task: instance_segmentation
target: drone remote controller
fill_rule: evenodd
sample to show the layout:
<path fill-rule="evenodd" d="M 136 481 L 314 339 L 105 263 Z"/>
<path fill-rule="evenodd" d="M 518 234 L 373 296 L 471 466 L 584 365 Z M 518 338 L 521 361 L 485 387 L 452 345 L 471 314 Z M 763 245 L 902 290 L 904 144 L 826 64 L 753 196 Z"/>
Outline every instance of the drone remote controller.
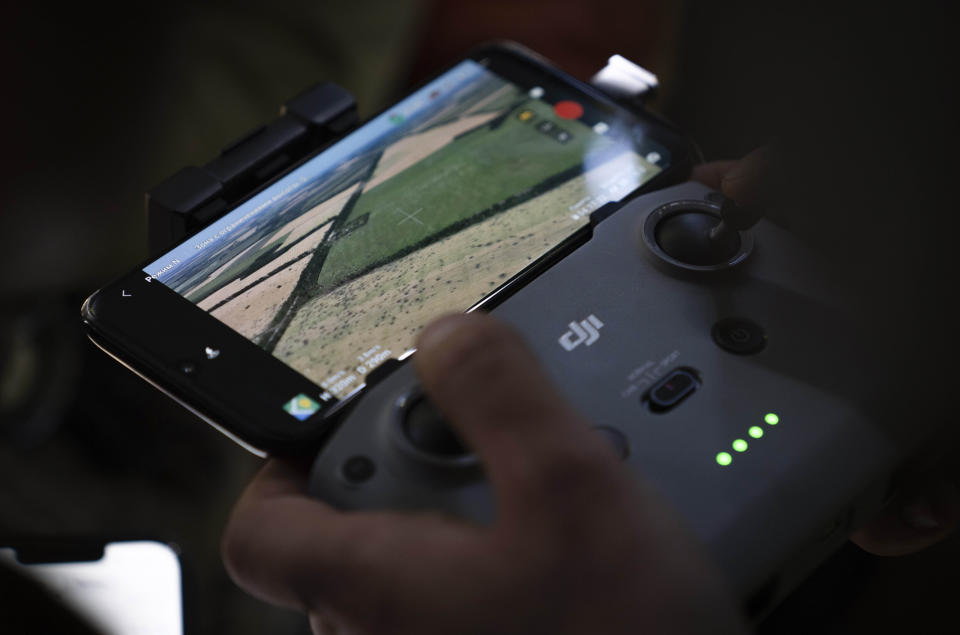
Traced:
<path fill-rule="evenodd" d="M 858 364 L 856 330 L 845 315 L 842 289 L 835 289 L 829 263 L 768 220 L 742 222 L 743 214 L 726 216 L 721 194 L 691 181 L 638 197 L 594 226 L 592 238 L 491 312 L 520 331 L 565 396 L 613 445 L 622 460 L 665 495 L 707 547 L 742 598 L 782 595 L 845 540 L 849 529 L 882 505 L 889 476 L 899 458 L 895 444 L 863 414 L 861 398 L 871 392 L 871 378 Z M 405 364 L 372 388 L 347 416 L 314 461 L 310 493 L 343 509 L 440 510 L 482 524 L 494 519 L 494 502 L 477 457 L 463 447 L 421 394 L 412 366 Z"/>

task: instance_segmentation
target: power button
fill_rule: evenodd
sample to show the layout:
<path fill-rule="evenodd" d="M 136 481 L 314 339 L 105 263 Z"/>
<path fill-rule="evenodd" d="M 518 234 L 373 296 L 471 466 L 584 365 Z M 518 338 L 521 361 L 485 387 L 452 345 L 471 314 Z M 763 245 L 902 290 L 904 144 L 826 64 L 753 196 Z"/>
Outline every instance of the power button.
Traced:
<path fill-rule="evenodd" d="M 767 337 L 763 328 L 750 320 L 738 317 L 720 319 L 713 326 L 711 330 L 712 337 L 717 345 L 729 352 L 742 355 L 758 353 L 766 346 Z"/>

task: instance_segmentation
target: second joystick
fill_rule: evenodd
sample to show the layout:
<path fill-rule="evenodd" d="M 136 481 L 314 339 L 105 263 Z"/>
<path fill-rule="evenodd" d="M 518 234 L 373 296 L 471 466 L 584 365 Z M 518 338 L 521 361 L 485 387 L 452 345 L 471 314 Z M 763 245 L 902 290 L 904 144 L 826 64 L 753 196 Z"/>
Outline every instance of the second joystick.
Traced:
<path fill-rule="evenodd" d="M 757 210 L 737 206 L 734 202 L 728 199 L 722 199 L 722 205 L 708 200 L 675 201 L 656 209 L 648 216 L 644 226 L 644 240 L 653 253 L 671 264 L 688 270 L 717 270 L 731 267 L 745 260 L 752 250 L 753 241 L 748 231 L 762 216 Z"/>

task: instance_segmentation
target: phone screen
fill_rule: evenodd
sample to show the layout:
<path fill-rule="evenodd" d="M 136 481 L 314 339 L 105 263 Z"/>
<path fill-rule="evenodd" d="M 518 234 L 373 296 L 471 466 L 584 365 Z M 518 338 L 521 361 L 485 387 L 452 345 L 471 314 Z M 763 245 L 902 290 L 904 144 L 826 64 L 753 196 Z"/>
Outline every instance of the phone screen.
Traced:
<path fill-rule="evenodd" d="M 179 558 L 170 546 L 156 541 L 121 541 L 105 544 L 102 557 L 94 560 L 21 564 L 13 548 L 0 548 L 0 558 L 9 566 L 35 579 L 63 602 L 100 631 L 108 635 L 183 635 L 181 576 Z"/>
<path fill-rule="evenodd" d="M 236 209 L 143 268 L 149 279 L 161 282 L 323 388 L 323 399 L 346 397 L 364 384 L 364 377 L 385 360 L 406 355 L 423 325 L 445 312 L 468 310 L 588 224 L 590 212 L 632 192 L 669 165 L 669 151 L 617 118 L 616 111 L 561 87 L 558 81 L 511 82 L 479 60 L 466 60 L 247 200 Z M 314 412 L 316 403 L 290 404 L 290 409 L 304 408 Z"/>

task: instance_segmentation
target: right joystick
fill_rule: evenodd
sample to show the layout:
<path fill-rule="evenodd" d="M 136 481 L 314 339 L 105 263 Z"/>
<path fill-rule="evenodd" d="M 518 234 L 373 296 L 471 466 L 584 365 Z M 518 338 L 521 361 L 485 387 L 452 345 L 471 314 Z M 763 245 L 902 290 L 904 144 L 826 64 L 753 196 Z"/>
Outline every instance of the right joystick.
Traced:
<path fill-rule="evenodd" d="M 716 242 L 729 241 L 731 236 L 736 236 L 739 231 L 745 231 L 749 229 L 759 221 L 762 215 L 757 208 L 737 205 L 732 199 L 724 198 L 720 209 L 721 221 L 709 233 L 710 240 Z"/>
<path fill-rule="evenodd" d="M 658 208 L 648 217 L 644 230 L 644 240 L 657 255 L 674 265 L 692 270 L 711 270 L 728 268 L 743 261 L 752 249 L 752 238 L 745 232 L 763 216 L 757 210 L 736 205 L 732 200 L 724 198 L 721 205 L 706 201 L 676 201 Z"/>

